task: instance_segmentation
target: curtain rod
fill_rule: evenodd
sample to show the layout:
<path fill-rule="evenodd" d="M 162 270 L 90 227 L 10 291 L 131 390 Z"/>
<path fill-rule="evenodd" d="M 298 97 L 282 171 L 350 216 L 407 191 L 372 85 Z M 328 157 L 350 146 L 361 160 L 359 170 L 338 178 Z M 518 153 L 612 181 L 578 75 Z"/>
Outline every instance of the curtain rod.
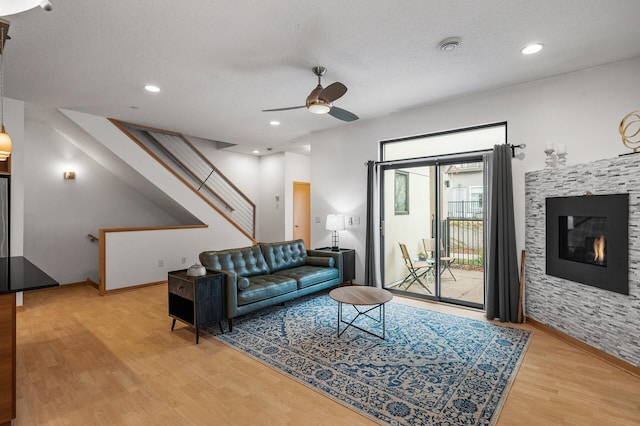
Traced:
<path fill-rule="evenodd" d="M 466 152 L 450 154 L 438 155 L 400 160 L 376 161 L 371 160 L 363 163 L 366 167 L 370 161 L 374 163 L 374 165 L 385 164 L 407 164 L 417 162 L 422 162 L 426 160 L 430 160 L 442 158 L 449 158 L 453 156 L 460 157 L 475 156 L 479 154 L 489 153 L 493 151 L 493 149 L 487 149 L 483 150 L 469 151 Z M 512 152 L 512 158 L 516 158 L 515 149 L 525 149 L 527 144 L 517 144 L 519 145 L 508 144 Z"/>

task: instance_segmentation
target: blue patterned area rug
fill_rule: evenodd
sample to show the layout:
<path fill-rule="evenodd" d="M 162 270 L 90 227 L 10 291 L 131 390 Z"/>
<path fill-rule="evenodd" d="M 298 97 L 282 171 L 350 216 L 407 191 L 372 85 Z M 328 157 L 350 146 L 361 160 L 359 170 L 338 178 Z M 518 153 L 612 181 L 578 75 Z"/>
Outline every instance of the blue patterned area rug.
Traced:
<path fill-rule="evenodd" d="M 380 423 L 399 425 L 491 425 L 495 422 L 528 344 L 531 332 L 390 302 L 386 306 L 386 340 L 380 339 L 353 328 L 348 329 L 341 337 L 337 337 L 337 304 L 325 292 L 315 296 L 302 298 L 279 306 L 264 309 L 235 319 L 233 332 L 221 334 L 213 327 L 209 330 L 218 339 Z M 359 325 L 380 334 L 381 324 L 365 317 Z M 345 321 L 354 309 L 351 305 L 343 305 Z"/>

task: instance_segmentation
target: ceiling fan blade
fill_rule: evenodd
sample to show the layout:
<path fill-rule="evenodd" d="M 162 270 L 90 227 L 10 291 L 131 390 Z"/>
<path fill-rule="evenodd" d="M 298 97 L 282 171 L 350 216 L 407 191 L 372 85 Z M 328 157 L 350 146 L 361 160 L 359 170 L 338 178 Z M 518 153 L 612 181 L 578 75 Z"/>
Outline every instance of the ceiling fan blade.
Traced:
<path fill-rule="evenodd" d="M 347 92 L 347 87 L 343 84 L 339 82 L 336 82 L 331 84 L 322 90 L 322 92 L 318 95 L 318 99 L 325 101 L 327 103 L 331 103 L 336 100 L 343 96 Z"/>
<path fill-rule="evenodd" d="M 357 120 L 359 117 L 352 113 L 346 110 L 333 106 L 329 112 L 328 114 L 332 116 L 341 120 L 346 121 L 348 122 Z"/>
<path fill-rule="evenodd" d="M 306 105 L 302 105 L 304 106 L 287 107 L 283 108 L 271 109 L 262 110 L 262 112 L 266 112 L 281 111 L 297 109 L 306 108 Z"/>

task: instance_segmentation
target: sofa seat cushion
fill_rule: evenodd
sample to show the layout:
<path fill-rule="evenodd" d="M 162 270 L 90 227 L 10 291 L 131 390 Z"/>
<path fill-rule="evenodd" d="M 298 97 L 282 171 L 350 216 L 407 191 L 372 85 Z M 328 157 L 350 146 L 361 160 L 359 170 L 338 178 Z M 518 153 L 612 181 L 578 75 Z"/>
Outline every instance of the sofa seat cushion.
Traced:
<path fill-rule="evenodd" d="M 330 268 L 307 265 L 296 267 L 279 271 L 273 274 L 275 276 L 289 277 L 290 278 L 296 280 L 298 289 L 307 287 L 339 277 L 339 272 L 337 268 Z"/>
<path fill-rule="evenodd" d="M 256 275 L 248 278 L 249 282 L 249 286 L 243 290 L 239 291 L 237 297 L 238 305 L 243 305 L 267 299 L 297 290 L 297 284 L 295 280 L 286 276 L 268 275 Z"/>

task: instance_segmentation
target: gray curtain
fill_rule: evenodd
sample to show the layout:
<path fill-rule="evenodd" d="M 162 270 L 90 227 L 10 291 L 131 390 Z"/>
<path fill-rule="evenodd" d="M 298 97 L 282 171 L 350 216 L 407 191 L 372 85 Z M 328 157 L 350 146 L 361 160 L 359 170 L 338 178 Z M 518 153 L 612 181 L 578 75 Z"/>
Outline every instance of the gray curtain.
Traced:
<path fill-rule="evenodd" d="M 367 161 L 367 207 L 366 230 L 365 265 L 365 286 L 380 287 L 378 253 L 376 241 L 379 239 L 378 215 L 376 214 L 378 189 L 377 180 L 377 169 L 374 161 Z"/>
<path fill-rule="evenodd" d="M 511 150 L 509 144 L 494 145 L 493 152 L 491 178 L 489 185 L 490 211 L 488 212 L 489 242 L 487 257 L 485 261 L 488 276 L 486 294 L 486 315 L 488 319 L 498 319 L 502 322 L 518 322 L 519 285 L 517 252 L 515 238 L 515 233 L 511 160 Z"/>

